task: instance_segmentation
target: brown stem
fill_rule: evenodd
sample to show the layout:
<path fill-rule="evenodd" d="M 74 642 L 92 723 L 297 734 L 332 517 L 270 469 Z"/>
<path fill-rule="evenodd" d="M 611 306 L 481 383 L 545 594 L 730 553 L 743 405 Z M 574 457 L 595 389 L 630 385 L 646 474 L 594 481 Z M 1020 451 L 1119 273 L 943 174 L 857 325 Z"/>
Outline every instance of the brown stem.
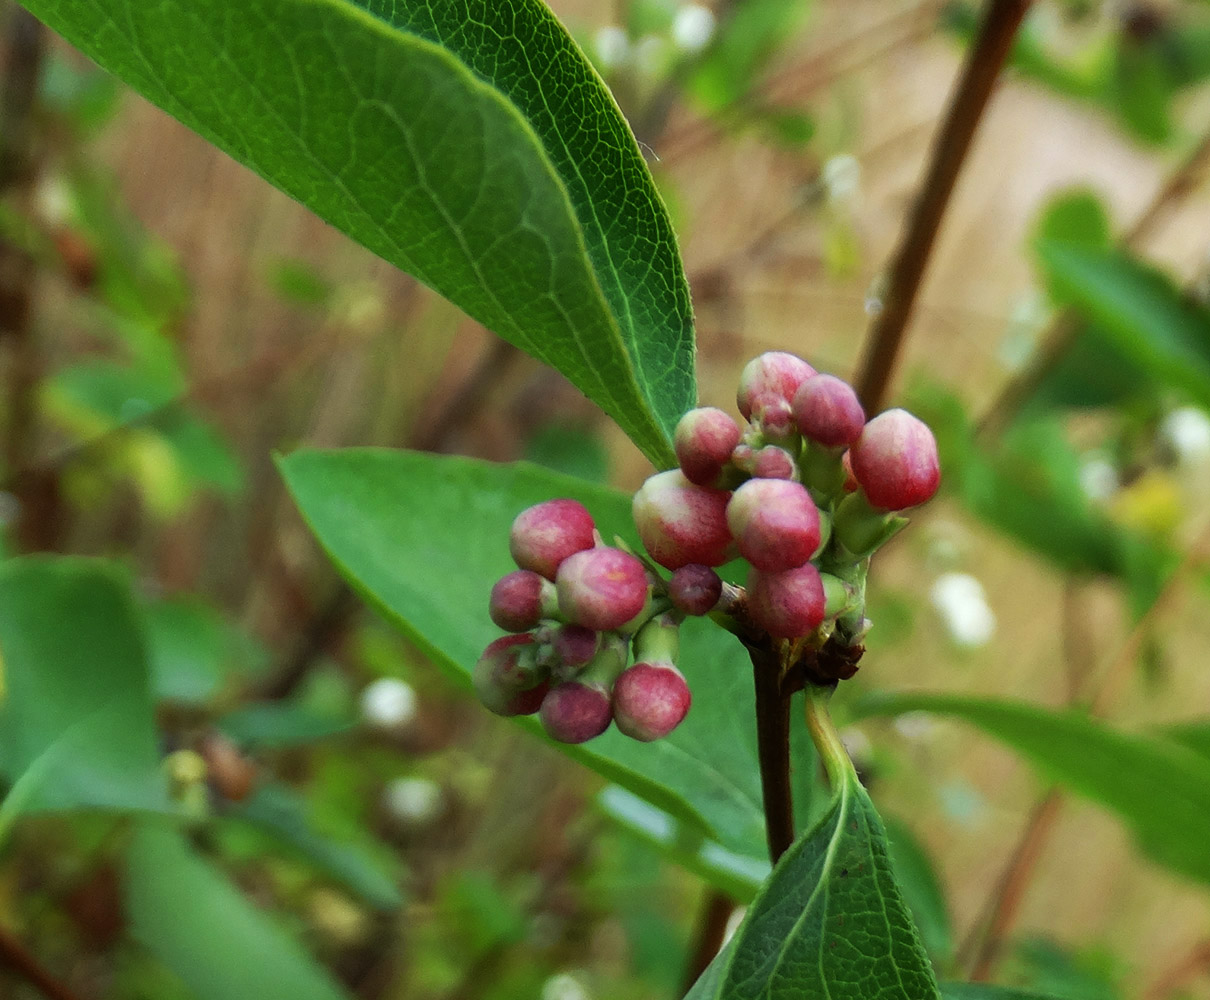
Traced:
<path fill-rule="evenodd" d="M 770 650 L 748 645 L 754 671 L 758 754 L 768 847 L 771 861 L 775 864 L 794 841 L 794 823 L 790 774 L 790 698 L 783 693 L 781 684 L 782 666 L 779 657 Z"/>
<path fill-rule="evenodd" d="M 680 993 L 682 996 L 687 993 L 720 951 L 735 903 L 727 894 L 715 889 L 707 889 L 697 918 Z"/>
<path fill-rule="evenodd" d="M 1074 309 L 1067 308 L 1057 314 L 1041 337 L 1039 345 L 1028 364 L 1006 383 L 977 425 L 977 436 L 986 439 L 1004 428 L 1072 344 L 1082 327 L 1081 319 Z M 1156 192 L 1122 237 L 1121 244 L 1128 249 L 1137 249 L 1148 241 L 1172 207 L 1197 187 L 1202 174 L 1210 164 L 1210 130 L 1203 136 L 1182 164 Z"/>
<path fill-rule="evenodd" d="M 1187 985 L 1195 978 L 1210 969 L 1210 940 L 1203 939 L 1199 941 L 1172 966 L 1161 974 L 1156 980 L 1142 995 L 1142 1000 L 1165 1000 Z"/>
<path fill-rule="evenodd" d="M 23 943 L 13 936 L 5 929 L 0 926 L 0 968 L 7 968 L 26 981 L 50 1000 L 81 1000 L 78 996 L 67 986 L 51 974 L 26 948 Z"/>
<path fill-rule="evenodd" d="M 911 313 L 937 233 L 959 173 L 1004 62 L 1031 0 L 989 0 L 980 29 L 969 51 L 946 116 L 936 140 L 928 170 L 889 273 L 881 309 L 870 331 L 854 384 L 867 413 L 880 411 L 900 352 Z"/>

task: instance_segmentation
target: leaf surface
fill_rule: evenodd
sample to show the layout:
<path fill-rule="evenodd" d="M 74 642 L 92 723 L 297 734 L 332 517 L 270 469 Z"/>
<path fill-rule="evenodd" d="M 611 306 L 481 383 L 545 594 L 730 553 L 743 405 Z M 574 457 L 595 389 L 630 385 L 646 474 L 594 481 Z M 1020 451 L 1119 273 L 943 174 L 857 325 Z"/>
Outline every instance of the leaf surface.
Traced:
<path fill-rule="evenodd" d="M 188 4 L 149 4 L 133 0 L 27 0 L 32 12 L 142 94 L 374 252 L 420 279 L 506 339 L 557 368 L 610 414 L 655 464 L 672 464 L 669 435 L 679 415 L 695 403 L 693 332 L 688 291 L 671 223 L 632 135 L 605 87 L 560 24 L 539 0 L 450 0 L 437 4 L 408 0 L 193 0 Z"/>

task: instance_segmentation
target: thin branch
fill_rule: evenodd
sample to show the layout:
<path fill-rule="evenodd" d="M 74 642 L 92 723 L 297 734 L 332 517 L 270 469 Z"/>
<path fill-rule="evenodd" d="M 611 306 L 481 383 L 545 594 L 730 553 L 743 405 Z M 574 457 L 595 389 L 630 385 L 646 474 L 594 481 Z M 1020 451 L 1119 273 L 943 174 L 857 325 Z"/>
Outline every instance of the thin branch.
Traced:
<path fill-rule="evenodd" d="M 929 167 L 889 274 L 882 307 L 871 328 L 854 383 L 866 411 L 875 413 L 882 407 L 900 352 L 912 310 L 939 227 L 973 138 L 1018 29 L 1032 0 L 990 0 L 976 39 L 967 54 L 966 60 L 943 124 L 937 138 Z"/>
<path fill-rule="evenodd" d="M 687 993 L 720 951 L 724 940 L 728 923 L 735 908 L 735 902 L 727 894 L 715 889 L 706 889 L 692 939 L 680 992 L 682 996 Z"/>
<path fill-rule="evenodd" d="M 0 968 L 8 968 L 27 982 L 50 1000 L 81 1000 L 72 990 L 53 975 L 27 950 L 23 943 L 0 926 Z"/>
<path fill-rule="evenodd" d="M 782 665 L 779 658 L 771 651 L 748 645 L 753 665 L 756 700 L 756 718 L 758 753 L 767 840 L 771 861 L 775 864 L 794 841 L 794 823 L 790 774 L 790 697 L 783 693 L 781 681 Z"/>
<path fill-rule="evenodd" d="M 1142 995 L 1142 1000 L 1165 1000 L 1186 986 L 1194 979 L 1210 970 L 1210 940 L 1203 939 L 1199 941 L 1171 967 L 1163 972 L 1156 980 Z"/>

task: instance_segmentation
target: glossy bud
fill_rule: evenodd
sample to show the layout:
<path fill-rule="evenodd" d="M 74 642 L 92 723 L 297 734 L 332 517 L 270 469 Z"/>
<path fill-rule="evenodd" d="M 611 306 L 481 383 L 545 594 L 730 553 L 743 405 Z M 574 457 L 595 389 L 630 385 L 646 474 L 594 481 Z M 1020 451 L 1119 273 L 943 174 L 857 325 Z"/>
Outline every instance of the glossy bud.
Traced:
<path fill-rule="evenodd" d="M 559 566 L 564 559 L 576 552 L 593 547 L 595 543 L 593 519 L 585 507 L 577 501 L 569 499 L 553 499 L 523 510 L 513 522 L 510 534 L 510 551 L 519 568 L 534 571 L 549 580 L 554 580 Z"/>
<path fill-rule="evenodd" d="M 709 567 L 698 564 L 690 564 L 674 570 L 668 584 L 668 595 L 674 606 L 685 615 L 699 616 L 707 614 L 717 605 L 722 593 L 722 581 L 716 572 Z"/>
<path fill-rule="evenodd" d="M 472 670 L 472 683 L 479 700 L 493 713 L 504 716 L 532 714 L 538 710 L 547 691 L 546 672 L 537 665 L 535 657 L 536 648 L 533 635 L 505 635 L 488 645 Z"/>
<path fill-rule="evenodd" d="M 727 508 L 728 525 L 738 544 L 740 552 L 755 568 L 769 572 L 779 572 L 800 566 L 808 561 L 820 546 L 820 522 L 818 510 L 808 491 L 801 484 L 787 480 L 751 479 L 736 490 Z"/>
<path fill-rule="evenodd" d="M 779 638 L 796 638 L 808 635 L 824 620 L 826 597 L 819 572 L 812 563 L 779 573 L 765 573 L 754 569 L 749 575 L 747 585 L 748 609 L 752 619 L 772 636 Z"/>
<path fill-rule="evenodd" d="M 596 630 L 610 630 L 618 628 L 639 614 L 647 599 L 649 583 L 644 566 L 635 556 L 616 548 L 598 547 L 570 554 L 560 565 L 556 581 L 560 613 L 567 622 Z"/>
<path fill-rule="evenodd" d="M 489 603 L 490 617 L 495 624 L 506 631 L 517 633 L 526 632 L 536 627 L 543 617 L 549 617 L 556 606 L 554 586 L 539 574 L 531 570 L 519 570 L 505 575 L 492 588 Z"/>
<path fill-rule="evenodd" d="M 733 545 L 726 518 L 726 508 L 731 493 L 694 485 L 677 469 L 651 476 L 634 496 L 633 515 L 638 532 L 648 553 L 660 565 L 673 570 L 694 563 L 710 566 L 721 565 L 733 556 Z"/>
<path fill-rule="evenodd" d="M 855 477 L 873 506 L 888 511 L 903 510 L 925 502 L 936 493 L 940 480 L 939 462 L 935 439 L 928 426 L 905 410 L 892 409 L 877 416 L 866 425 L 860 436 L 850 449 L 851 466 Z"/>
<path fill-rule="evenodd" d="M 796 423 L 804 437 L 830 448 L 837 448 L 850 445 L 859 437 L 865 424 L 865 414 L 854 390 L 847 382 L 833 375 L 820 374 L 805 381 L 798 390 L 793 400 L 793 410 Z"/>
<path fill-rule="evenodd" d="M 788 404 L 792 401 L 800 385 L 816 373 L 808 363 L 788 352 L 766 352 L 748 362 L 741 374 L 737 396 L 737 406 L 745 419 L 751 419 L 754 409 L 768 409 L 772 398 L 780 398 Z M 754 405 L 759 398 L 763 403 L 759 408 Z"/>
<path fill-rule="evenodd" d="M 714 486 L 740 440 L 740 428 L 728 414 L 718 408 L 706 407 L 691 410 L 684 414 L 677 425 L 674 437 L 674 445 L 679 465 L 686 478 L 692 483 L 703 486 Z"/>
<path fill-rule="evenodd" d="M 556 741 L 571 744 L 579 744 L 598 736 L 608 728 L 612 719 L 612 707 L 609 694 L 601 685 L 572 680 L 559 684 L 548 692 L 541 704 L 540 719 L 545 731 Z"/>
<path fill-rule="evenodd" d="M 681 672 L 670 662 L 639 662 L 628 668 L 619 677 L 613 690 L 613 716 L 619 730 L 626 735 L 639 741 L 648 742 L 664 737 L 680 724 L 689 710 L 691 702 L 690 690 Z"/>

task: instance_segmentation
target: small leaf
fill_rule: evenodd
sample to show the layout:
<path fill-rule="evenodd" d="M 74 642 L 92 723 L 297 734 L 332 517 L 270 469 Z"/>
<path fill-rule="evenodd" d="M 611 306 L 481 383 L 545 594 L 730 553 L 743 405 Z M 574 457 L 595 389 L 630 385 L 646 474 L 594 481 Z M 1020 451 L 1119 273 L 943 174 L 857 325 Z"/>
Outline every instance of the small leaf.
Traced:
<path fill-rule="evenodd" d="M 147 602 L 142 609 L 155 694 L 159 698 L 193 704 L 204 703 L 217 694 L 228 677 L 237 673 L 240 661 L 247 657 L 241 649 L 241 639 L 216 610 L 199 600 L 186 598 L 172 598 Z"/>
<path fill-rule="evenodd" d="M 804 997 L 827 997 L 833 1000 L 925 1000 L 939 996 L 931 967 L 894 878 L 881 821 L 855 775 L 849 770 L 820 822 L 788 850 L 753 903 L 730 944 L 688 994 L 686 1000 L 798 1000 Z"/>
<path fill-rule="evenodd" d="M 24 809 L 61 810 L 87 807 L 126 810 L 168 811 L 170 807 L 160 769 L 147 662 L 138 619 L 126 581 L 105 562 L 74 558 L 27 557 L 0 564 L 0 637 L 6 693 L 0 708 L 0 746 L 8 777 L 16 780 L 28 769 L 36 769 L 36 781 L 23 785 Z"/>
<path fill-rule="evenodd" d="M 321 711 L 303 704 L 288 701 L 246 704 L 227 713 L 217 720 L 217 725 L 230 737 L 245 747 L 252 749 L 279 749 L 305 745 L 331 738 L 350 731 L 357 725 L 357 720 L 350 715 L 340 715 Z"/>
<path fill-rule="evenodd" d="M 200 1000 L 231 1000 L 240 996 L 262 1000 L 347 1000 L 347 995 L 271 916 L 257 910 L 217 871 L 194 853 L 185 840 L 173 830 L 147 824 L 136 829 L 129 848 L 126 899 L 132 936 L 177 975 Z"/>
<path fill-rule="evenodd" d="M 1210 883 L 1210 855 L 1205 848 L 1205 831 L 1210 828 L 1210 760 L 1174 742 L 1146 735 L 1122 733 L 1075 710 L 1050 710 L 1020 702 L 943 695 L 905 694 L 869 697 L 855 706 L 859 715 L 895 715 L 917 710 L 962 718 L 1013 748 L 1033 763 L 1045 777 L 1087 797 L 1116 813 L 1133 831 L 1142 849 L 1158 862 L 1200 881 Z"/>
<path fill-rule="evenodd" d="M 539 0 L 378 3 L 373 0 L 207 0 L 163 5 L 117 0 L 27 0 L 31 11 L 145 96 L 377 254 L 416 276 L 501 336 L 557 368 L 610 414 L 655 464 L 672 464 L 670 435 L 677 419 L 696 399 L 690 297 L 671 224 L 635 141 L 607 89 L 556 19 Z"/>

